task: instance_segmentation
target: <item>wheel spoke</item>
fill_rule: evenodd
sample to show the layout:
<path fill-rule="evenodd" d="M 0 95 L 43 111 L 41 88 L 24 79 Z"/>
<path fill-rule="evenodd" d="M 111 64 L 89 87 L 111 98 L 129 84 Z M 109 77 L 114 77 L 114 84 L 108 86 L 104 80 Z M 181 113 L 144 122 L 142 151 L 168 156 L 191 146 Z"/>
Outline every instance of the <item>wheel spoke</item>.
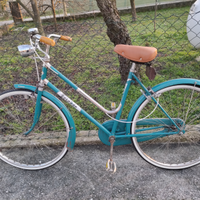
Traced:
<path fill-rule="evenodd" d="M 67 152 L 66 143 L 69 131 L 70 130 L 68 122 L 65 116 L 59 108 L 52 102 L 48 99 L 42 96 L 42 104 L 43 104 L 39 122 L 35 126 L 33 131 L 26 136 L 23 134 L 28 130 L 29 130 L 33 122 L 33 120 L 36 102 L 36 98 L 31 98 L 32 91 L 22 90 L 12 90 L 4 93 L 0 95 L 0 111 L 1 115 L 0 120 L 1 124 L 0 131 L 0 158 L 9 164 L 19 168 L 32 170 L 41 169 L 48 167 L 59 161 L 64 155 Z M 30 97 L 29 99 L 25 98 L 25 96 Z"/>
<path fill-rule="evenodd" d="M 200 97 L 200 90 L 197 86 L 183 85 L 178 85 L 162 89 L 157 93 L 160 93 L 159 102 L 160 104 L 171 118 L 173 119 L 176 124 L 183 133 L 157 137 L 149 140 L 143 141 L 139 137 L 138 139 L 134 137 L 132 138 L 134 146 L 138 152 L 145 160 L 154 165 L 162 168 L 173 169 L 183 169 L 200 163 Z M 166 127 L 161 130 L 166 132 L 171 131 L 177 132 L 177 128 L 173 125 L 168 124 L 163 120 L 167 117 L 164 114 L 158 107 L 153 114 L 148 118 L 155 121 L 154 125 L 148 124 L 144 125 L 144 131 L 141 131 L 139 127 L 133 123 L 132 128 L 132 134 L 144 134 L 146 130 L 152 128 L 151 133 L 159 131 L 153 129 L 156 124 L 157 123 Z M 133 120 L 139 119 L 146 115 L 151 110 L 156 106 L 150 101 L 149 103 L 146 99 L 140 106 L 135 115 Z M 139 131 L 136 130 L 139 128 Z"/>

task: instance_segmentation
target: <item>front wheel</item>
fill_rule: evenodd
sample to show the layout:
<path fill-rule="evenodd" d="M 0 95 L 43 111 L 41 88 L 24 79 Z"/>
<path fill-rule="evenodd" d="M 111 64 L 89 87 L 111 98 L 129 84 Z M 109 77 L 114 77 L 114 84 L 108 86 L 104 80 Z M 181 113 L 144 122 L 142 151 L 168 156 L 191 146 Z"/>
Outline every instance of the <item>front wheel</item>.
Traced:
<path fill-rule="evenodd" d="M 56 163 L 64 156 L 67 151 L 66 143 L 68 138 L 70 128 L 67 120 L 65 116 L 62 112 L 53 102 L 46 98 L 42 96 L 42 109 L 40 119 L 33 130 L 26 136 L 24 135 L 30 128 L 33 122 L 33 120 L 37 95 L 31 91 L 27 90 L 17 89 L 18 90 L 7 91 L 0 95 L 0 159 L 1 159 L 9 164 L 22 169 L 35 170 L 46 168 Z"/>
<path fill-rule="evenodd" d="M 159 103 L 173 120 L 177 123 L 176 124 L 181 130 L 180 134 L 167 135 L 167 133 L 177 132 L 177 129 L 169 120 L 158 106 L 153 113 L 146 119 L 143 119 L 156 107 L 155 103 L 151 100 L 146 99 L 140 106 L 133 117 L 133 123 L 131 129 L 133 134 L 139 134 L 152 133 L 152 136 L 133 137 L 132 141 L 137 151 L 144 160 L 158 167 L 168 169 L 182 169 L 190 167 L 200 163 L 200 87 L 189 85 L 177 85 L 165 88 L 157 92 L 160 94 L 159 99 Z M 166 132 L 166 135 L 162 134 Z"/>

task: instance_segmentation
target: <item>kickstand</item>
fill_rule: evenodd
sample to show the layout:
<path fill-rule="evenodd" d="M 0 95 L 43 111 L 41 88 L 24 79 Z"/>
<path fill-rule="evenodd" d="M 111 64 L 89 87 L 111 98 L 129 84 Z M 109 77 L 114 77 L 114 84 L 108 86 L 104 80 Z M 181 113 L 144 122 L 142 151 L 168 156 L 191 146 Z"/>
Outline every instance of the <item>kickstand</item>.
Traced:
<path fill-rule="evenodd" d="M 117 163 L 113 162 L 112 157 L 113 159 L 113 145 L 115 141 L 115 137 L 114 136 L 110 136 L 109 138 L 110 146 L 110 158 L 107 162 L 106 165 L 107 171 L 109 171 L 115 173 L 116 171 L 116 164 Z"/>

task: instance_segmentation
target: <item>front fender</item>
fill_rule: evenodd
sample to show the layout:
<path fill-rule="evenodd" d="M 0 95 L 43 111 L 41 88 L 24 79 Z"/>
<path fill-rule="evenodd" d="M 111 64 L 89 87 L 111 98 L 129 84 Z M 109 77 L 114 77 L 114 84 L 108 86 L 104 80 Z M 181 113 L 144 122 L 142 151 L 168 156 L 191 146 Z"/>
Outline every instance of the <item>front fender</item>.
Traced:
<path fill-rule="evenodd" d="M 73 149 L 75 142 L 76 137 L 76 133 L 75 124 L 73 119 L 70 113 L 66 107 L 60 100 L 50 93 L 46 91 L 43 91 L 43 96 L 50 100 L 54 103 L 61 109 L 68 121 L 70 128 L 69 135 L 68 139 L 67 146 L 69 149 Z M 27 89 L 33 91 L 37 90 L 36 89 L 36 87 L 34 86 L 22 84 L 16 84 L 13 86 L 17 89 Z M 66 109 L 63 109 L 64 108 Z"/>
<path fill-rule="evenodd" d="M 183 78 L 181 79 L 177 79 L 171 80 L 161 83 L 157 85 L 152 88 L 153 91 L 156 92 L 167 87 L 173 86 L 176 85 L 182 85 L 180 84 L 187 85 L 195 85 L 200 87 L 200 81 L 196 79 Z M 128 116 L 127 121 L 132 121 L 133 118 L 136 112 L 139 107 L 146 99 L 147 98 L 143 95 L 141 95 L 135 103 L 131 109 Z M 130 134 L 131 132 L 131 123 L 127 123 L 126 128 L 126 134 Z"/>

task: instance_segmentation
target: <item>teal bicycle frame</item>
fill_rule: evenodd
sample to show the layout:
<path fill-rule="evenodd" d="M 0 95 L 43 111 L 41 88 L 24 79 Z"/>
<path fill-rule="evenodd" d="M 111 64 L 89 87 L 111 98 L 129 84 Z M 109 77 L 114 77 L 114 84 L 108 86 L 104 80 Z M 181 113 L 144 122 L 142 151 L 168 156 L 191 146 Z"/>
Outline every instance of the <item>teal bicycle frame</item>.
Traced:
<path fill-rule="evenodd" d="M 43 89 L 43 85 L 46 85 L 56 93 L 63 99 L 93 123 L 106 135 L 102 137 L 99 135 L 102 142 L 109 145 L 109 140 L 108 142 L 110 136 L 115 136 L 116 140 L 114 145 L 118 145 L 127 144 L 131 142 L 130 138 L 133 137 L 140 137 L 140 138 L 145 136 L 147 140 L 154 138 L 163 134 L 163 136 L 180 133 L 180 128 L 176 125 L 175 120 L 170 117 L 157 101 L 154 96 L 141 82 L 135 75 L 134 72 L 135 63 L 133 63 L 131 70 L 130 70 L 119 107 L 114 111 L 108 111 L 99 104 L 79 88 L 72 82 L 61 73 L 48 63 L 44 66 L 43 66 L 41 79 L 40 83 L 42 86 L 37 89 L 37 98 L 33 123 L 29 131 L 26 132 L 25 135 L 29 134 L 37 123 L 39 119 L 42 107 L 41 99 L 44 92 Z M 157 105 L 166 116 L 169 119 L 163 119 L 165 124 L 173 125 L 177 128 L 177 132 L 168 132 L 164 131 L 151 133 L 139 134 L 132 134 L 124 128 L 124 131 L 118 132 L 117 131 L 118 126 L 122 126 L 123 122 L 119 122 L 128 92 L 132 82 L 134 83 L 133 78 L 137 81 L 144 91 L 142 96 L 146 98 L 151 98 L 155 102 L 155 106 Z M 110 114 L 117 113 L 115 119 L 112 123 L 112 127 L 110 132 L 103 123 L 103 126 L 79 106 L 63 93 L 49 81 L 46 79 L 47 73 L 47 68 L 48 68 L 69 85 L 83 96 L 89 100 L 103 111 Z M 148 119 L 137 122 L 139 124 L 152 124 L 154 120 Z M 25 85 L 15 85 L 16 88 L 21 88 L 34 89 Z M 126 123 L 132 120 L 129 116 L 128 119 L 122 121 Z M 138 107 L 137 102 L 136 102 L 133 107 L 134 108 Z M 125 125 L 130 128 L 130 123 L 129 125 Z M 66 106 L 61 109 L 66 109 Z"/>

